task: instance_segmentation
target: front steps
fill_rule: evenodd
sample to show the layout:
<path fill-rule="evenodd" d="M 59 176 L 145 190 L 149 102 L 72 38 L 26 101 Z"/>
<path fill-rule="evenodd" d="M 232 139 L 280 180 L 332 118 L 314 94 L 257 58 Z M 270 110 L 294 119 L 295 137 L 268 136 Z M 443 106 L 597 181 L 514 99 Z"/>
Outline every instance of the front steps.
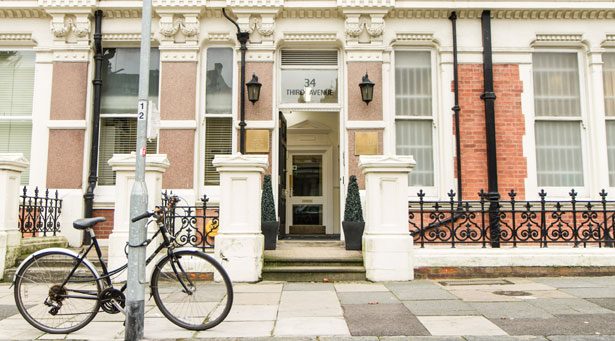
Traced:
<path fill-rule="evenodd" d="M 352 281 L 366 280 L 361 251 L 345 251 L 343 242 L 337 241 L 278 241 L 277 250 L 265 251 L 265 262 L 262 274 L 262 280 L 298 282 L 298 281 L 317 282 Z"/>

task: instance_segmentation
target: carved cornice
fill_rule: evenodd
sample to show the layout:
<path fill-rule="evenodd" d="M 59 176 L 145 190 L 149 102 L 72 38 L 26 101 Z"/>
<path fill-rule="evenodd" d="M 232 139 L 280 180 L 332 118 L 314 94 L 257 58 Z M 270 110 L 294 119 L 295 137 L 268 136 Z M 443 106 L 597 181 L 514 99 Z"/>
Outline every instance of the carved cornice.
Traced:
<path fill-rule="evenodd" d="M 432 33 L 397 33 L 395 38 L 392 42 L 392 44 L 397 45 L 407 45 L 430 46 L 439 46 L 439 42 L 435 39 Z"/>
<path fill-rule="evenodd" d="M 152 5 L 155 7 L 204 7 L 206 4 L 206 0 L 153 0 Z"/>
<path fill-rule="evenodd" d="M 161 17 L 159 21 L 159 31 L 163 39 L 161 40 L 168 42 L 185 42 L 189 41 L 193 42 L 197 40 L 200 28 L 200 23 L 198 17 L 198 13 L 173 14 L 169 13 L 160 13 Z M 185 40 L 178 41 L 179 37 L 178 36 L 180 32 Z"/>
<path fill-rule="evenodd" d="M 209 41 L 224 42 L 232 41 L 231 34 L 228 32 L 210 32 L 207 37 Z"/>
<path fill-rule="evenodd" d="M 141 10 L 139 9 L 110 9 L 106 10 L 103 10 L 104 16 L 107 19 L 126 19 L 141 18 Z"/>
<path fill-rule="evenodd" d="M 52 19 L 50 25 L 50 29 L 55 38 L 56 42 L 74 43 L 79 42 L 87 44 L 89 40 L 90 26 L 89 13 L 64 14 L 60 12 L 52 12 Z"/>
<path fill-rule="evenodd" d="M 361 8 L 369 7 L 373 8 L 394 7 L 395 5 L 395 0 L 337 0 L 337 5 L 340 7 L 363 7 Z"/>
<path fill-rule="evenodd" d="M 38 0 L 38 6 L 46 8 L 73 8 L 77 7 L 86 8 L 90 8 L 96 6 L 96 0 Z"/>
<path fill-rule="evenodd" d="M 38 9 L 14 9 L 0 8 L 0 19 L 9 18 L 44 18 L 49 16 L 42 10 Z"/>
<path fill-rule="evenodd" d="M 25 45 L 35 45 L 38 43 L 33 38 L 31 33 L 0 33 L 0 43 L 10 44 Z"/>
<path fill-rule="evenodd" d="M 530 45 L 533 47 L 548 46 L 575 46 L 582 47 L 586 45 L 583 39 L 583 34 L 570 34 L 566 33 L 564 34 L 550 33 L 548 34 L 536 34 L 536 39 L 532 41 Z"/>
<path fill-rule="evenodd" d="M 279 16 L 286 19 L 321 19 L 336 18 L 340 17 L 340 12 L 336 9 L 302 9 L 288 8 L 281 12 Z"/>
<path fill-rule="evenodd" d="M 614 47 L 615 45 L 615 34 L 608 34 L 607 33 L 606 38 L 602 43 L 601 45 L 604 47 Z"/>
<path fill-rule="evenodd" d="M 537 20 L 560 19 L 615 19 L 615 10 L 608 9 L 602 10 L 574 9 L 495 9 L 491 11 L 491 17 L 495 19 L 527 20 L 532 19 Z M 387 15 L 386 18 L 409 19 L 447 19 L 452 10 L 446 9 L 398 9 L 391 10 Z M 456 10 L 458 19 L 477 19 L 481 17 L 482 9 L 469 9 L 465 10 Z"/>
<path fill-rule="evenodd" d="M 284 41 L 303 42 L 332 42 L 337 40 L 337 33 L 284 33 Z"/>
<path fill-rule="evenodd" d="M 160 58 L 162 62 L 197 62 L 198 52 L 198 48 L 188 49 L 166 49 L 160 48 Z"/>
<path fill-rule="evenodd" d="M 103 42 L 136 42 L 141 40 L 141 34 L 139 33 L 103 33 L 102 38 Z M 152 41 L 154 41 L 153 36 L 152 34 Z"/>
<path fill-rule="evenodd" d="M 282 0 L 226 0 L 226 5 L 233 7 L 279 7 L 283 5 L 284 1 Z"/>
<path fill-rule="evenodd" d="M 53 51 L 53 61 L 62 62 L 88 62 L 90 59 L 90 52 L 89 48 L 87 49 L 62 49 Z"/>

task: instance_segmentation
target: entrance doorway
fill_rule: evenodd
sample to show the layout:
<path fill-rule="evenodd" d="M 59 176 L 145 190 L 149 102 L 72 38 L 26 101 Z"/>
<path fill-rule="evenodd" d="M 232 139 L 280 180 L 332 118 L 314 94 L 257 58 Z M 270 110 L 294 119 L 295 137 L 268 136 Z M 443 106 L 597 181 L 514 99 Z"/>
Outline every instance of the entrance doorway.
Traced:
<path fill-rule="evenodd" d="M 334 239 L 339 238 L 340 225 L 339 196 L 340 191 L 339 152 L 339 112 L 293 112 L 284 115 L 287 127 L 286 142 L 284 146 L 286 150 L 285 182 L 286 186 L 283 195 L 285 199 L 285 226 L 281 227 L 289 238 L 301 238 L 308 237 L 313 238 Z"/>

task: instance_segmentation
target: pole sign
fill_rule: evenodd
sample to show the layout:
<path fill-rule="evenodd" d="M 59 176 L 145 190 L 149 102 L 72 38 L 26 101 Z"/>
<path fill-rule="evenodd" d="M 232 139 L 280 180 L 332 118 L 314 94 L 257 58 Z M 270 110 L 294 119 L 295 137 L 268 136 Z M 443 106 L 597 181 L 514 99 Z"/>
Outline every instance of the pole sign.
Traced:
<path fill-rule="evenodd" d="M 146 100 L 139 100 L 138 103 L 138 109 L 137 116 L 138 120 L 145 120 L 147 119 L 148 105 L 148 101 Z"/>

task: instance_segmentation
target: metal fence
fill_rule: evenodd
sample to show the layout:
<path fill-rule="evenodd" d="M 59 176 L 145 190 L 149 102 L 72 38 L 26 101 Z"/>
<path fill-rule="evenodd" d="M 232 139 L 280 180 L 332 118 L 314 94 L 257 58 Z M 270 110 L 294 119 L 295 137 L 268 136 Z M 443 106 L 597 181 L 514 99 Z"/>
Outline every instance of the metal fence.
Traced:
<path fill-rule="evenodd" d="M 219 211 L 218 207 L 211 207 L 207 205 L 209 200 L 205 194 L 196 205 L 181 205 L 181 201 L 173 210 L 166 212 L 165 219 L 165 223 L 169 228 L 170 232 L 175 238 L 175 243 L 179 246 L 188 246 L 197 247 L 202 249 L 213 248 L 219 225 Z M 168 196 L 173 193 L 164 191 L 162 197 L 162 205 L 166 206 Z"/>
<path fill-rule="evenodd" d="M 480 201 L 457 201 L 453 190 L 448 193 L 449 201 L 436 201 L 424 200 L 425 194 L 422 190 L 418 193 L 419 201 L 409 201 L 409 228 L 416 244 L 424 247 L 431 244 L 455 247 L 459 245 L 476 245 L 480 246 L 497 245 L 516 247 L 520 245 L 547 247 L 554 244 L 581 247 L 595 246 L 600 247 L 613 247 L 615 234 L 615 201 L 607 201 L 607 193 L 603 190 L 599 193 L 601 200 L 577 200 L 578 193 L 572 190 L 566 200 L 547 200 L 547 194 L 543 189 L 539 194 L 540 200 L 530 201 L 519 201 L 514 198 L 518 195 L 513 191 L 508 193 L 507 198 L 498 200 L 494 206 L 495 210 L 490 212 L 490 202 L 482 190 L 479 194 Z M 492 220 L 490 224 L 490 213 L 493 213 Z M 493 232 L 490 225 L 496 226 Z"/>
<path fill-rule="evenodd" d="M 29 195 L 27 187 L 25 185 L 20 196 L 19 210 L 18 227 L 23 237 L 55 236 L 60 230 L 60 222 L 59 220 L 62 208 L 62 199 L 58 198 L 58 190 L 50 197 L 49 189 L 45 190 L 44 195 L 40 195 L 38 186 L 34 190 L 34 195 Z"/>

